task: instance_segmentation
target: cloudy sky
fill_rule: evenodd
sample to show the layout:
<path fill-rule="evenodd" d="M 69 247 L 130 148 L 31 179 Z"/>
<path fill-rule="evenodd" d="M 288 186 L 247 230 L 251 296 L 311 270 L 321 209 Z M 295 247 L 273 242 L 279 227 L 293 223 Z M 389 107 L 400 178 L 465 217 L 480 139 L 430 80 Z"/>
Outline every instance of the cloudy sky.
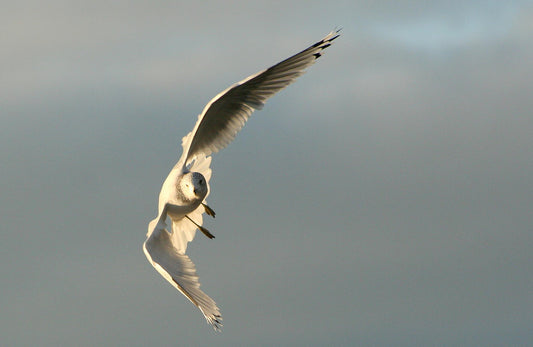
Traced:
<path fill-rule="evenodd" d="M 0 334 L 3 345 L 118 345 L 320 346 L 329 345 L 504 345 L 533 344 L 533 159 L 533 3 L 529 1 L 263 1 L 188 2 L 174 1 L 53 1 L 1 1 L 0 72 L 0 170 L 1 265 Z M 219 304 L 225 320 L 222 334 L 213 333 L 198 310 L 151 268 L 141 250 L 148 221 L 155 217 L 159 187 L 181 152 L 181 137 L 190 131 L 204 104 L 225 87 L 299 51 L 337 27 L 343 27 L 342 36 L 306 74 L 256 112 L 233 144 L 214 157 L 210 204 L 218 212 L 215 220 L 206 219 L 206 226 L 217 235 L 214 241 L 198 235 L 187 251 L 199 270 L 202 287 Z"/>

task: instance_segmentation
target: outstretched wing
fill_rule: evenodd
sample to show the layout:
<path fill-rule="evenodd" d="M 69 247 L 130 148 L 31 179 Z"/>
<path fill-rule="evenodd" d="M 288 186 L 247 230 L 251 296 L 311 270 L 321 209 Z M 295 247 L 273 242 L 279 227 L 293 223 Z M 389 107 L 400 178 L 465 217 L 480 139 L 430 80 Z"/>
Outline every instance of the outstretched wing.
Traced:
<path fill-rule="evenodd" d="M 262 108 L 267 99 L 290 84 L 321 56 L 321 51 L 330 46 L 332 41 L 340 35 L 338 30 L 329 34 L 318 42 L 297 54 L 267 69 L 249 77 L 231 86 L 214 97 L 205 107 L 192 131 L 182 139 L 183 153 L 177 165 L 180 169 L 185 167 L 197 156 L 208 156 L 226 147 L 235 137 L 242 128 L 254 110 Z"/>
<path fill-rule="evenodd" d="M 178 252 L 171 239 L 171 235 L 166 229 L 165 216 L 161 215 L 158 219 L 153 220 L 149 225 L 148 237 L 143 246 L 144 253 L 150 262 L 161 275 L 177 289 L 183 293 L 189 300 L 199 308 L 204 315 L 206 319 L 213 327 L 217 332 L 222 326 L 221 322 L 222 318 L 219 309 L 213 299 L 208 296 L 200 289 L 200 285 L 195 266 L 186 254 Z"/>

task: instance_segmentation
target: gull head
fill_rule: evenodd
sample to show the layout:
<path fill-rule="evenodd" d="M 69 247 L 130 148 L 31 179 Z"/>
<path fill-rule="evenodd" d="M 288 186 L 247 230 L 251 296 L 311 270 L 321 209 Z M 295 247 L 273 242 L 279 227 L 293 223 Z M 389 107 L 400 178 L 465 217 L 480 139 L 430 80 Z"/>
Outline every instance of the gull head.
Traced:
<path fill-rule="evenodd" d="M 178 182 L 178 191 L 182 193 L 184 199 L 191 201 L 203 201 L 207 194 L 208 190 L 207 183 L 205 177 L 201 173 L 197 172 L 189 172 L 184 174 Z"/>

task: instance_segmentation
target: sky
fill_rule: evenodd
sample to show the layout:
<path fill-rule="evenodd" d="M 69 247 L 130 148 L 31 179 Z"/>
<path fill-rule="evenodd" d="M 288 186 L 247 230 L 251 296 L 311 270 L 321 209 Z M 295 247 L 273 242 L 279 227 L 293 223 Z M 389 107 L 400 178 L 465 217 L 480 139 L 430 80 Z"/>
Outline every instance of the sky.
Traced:
<path fill-rule="evenodd" d="M 0 335 L 4 346 L 142 346 L 146 345 L 293 346 L 460 345 L 469 346 L 533 345 L 533 159 L 533 84 L 533 3 L 529 1 L 225 1 L 50 1 L 2 1 L 0 48 L 0 161 L 1 276 Z M 191 130 L 204 105 L 224 88 L 309 46 L 339 26 L 342 34 L 309 71 L 254 114 L 233 143 L 214 157 L 209 204 L 218 213 L 215 220 L 204 218 L 205 226 L 217 236 L 211 241 L 198 232 L 187 252 L 196 265 L 203 290 L 217 302 L 225 319 L 222 333 L 214 333 L 198 310 L 151 267 L 141 250 L 149 221 L 155 217 L 160 185 L 181 154 L 181 138 Z"/>

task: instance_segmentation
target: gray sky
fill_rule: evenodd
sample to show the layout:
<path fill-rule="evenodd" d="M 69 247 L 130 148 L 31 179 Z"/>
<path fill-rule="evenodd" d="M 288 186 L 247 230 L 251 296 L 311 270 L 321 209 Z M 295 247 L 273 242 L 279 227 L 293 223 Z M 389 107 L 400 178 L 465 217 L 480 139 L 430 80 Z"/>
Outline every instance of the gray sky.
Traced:
<path fill-rule="evenodd" d="M 0 48 L 0 160 L 0 215 L 2 222 L 0 333 L 3 345 L 218 345 L 222 346 L 425 345 L 504 345 L 533 344 L 533 220 L 533 116 L 533 4 L 529 1 L 324 1 L 254 2 L 80 1 L 2 2 Z M 227 86 L 297 52 L 338 26 L 343 27 L 342 36 L 306 74 L 253 115 L 234 143 L 214 157 L 210 202 L 218 217 L 205 225 L 217 235 L 212 242 L 199 233 L 187 251 L 199 270 L 202 287 L 219 305 L 224 317 L 224 332 L 215 335 L 198 310 L 152 269 L 141 251 L 148 221 L 155 217 L 159 187 L 181 152 L 181 137 L 191 130 L 204 104 Z"/>

